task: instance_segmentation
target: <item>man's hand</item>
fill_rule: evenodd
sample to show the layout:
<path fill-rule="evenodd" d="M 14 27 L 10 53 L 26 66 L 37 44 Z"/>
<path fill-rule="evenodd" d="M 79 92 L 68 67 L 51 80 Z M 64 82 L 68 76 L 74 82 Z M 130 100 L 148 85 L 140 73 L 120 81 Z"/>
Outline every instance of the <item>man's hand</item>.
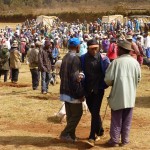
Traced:
<path fill-rule="evenodd" d="M 80 81 L 84 78 L 84 74 L 83 73 L 79 73 L 77 77 L 77 82 L 82 82 Z"/>

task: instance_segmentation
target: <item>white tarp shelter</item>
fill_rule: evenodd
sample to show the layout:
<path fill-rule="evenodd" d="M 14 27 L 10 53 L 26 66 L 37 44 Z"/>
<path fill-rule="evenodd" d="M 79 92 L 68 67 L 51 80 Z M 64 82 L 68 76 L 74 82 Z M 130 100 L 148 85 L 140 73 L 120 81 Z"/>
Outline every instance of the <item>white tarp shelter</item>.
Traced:
<path fill-rule="evenodd" d="M 132 15 L 134 16 L 129 16 L 129 18 L 134 19 L 138 19 L 138 20 L 143 22 L 144 23 L 149 23 L 150 21 L 150 16 L 142 15 Z"/>
<path fill-rule="evenodd" d="M 46 24 L 46 26 L 51 27 L 52 26 L 54 21 L 59 18 L 55 16 L 47 16 L 41 15 L 39 16 L 38 16 L 36 20 L 38 24 L 39 23 L 43 23 L 44 27 Z"/>
<path fill-rule="evenodd" d="M 103 16 L 102 19 L 102 23 L 110 23 L 114 21 L 116 22 L 118 19 L 122 24 L 124 20 L 123 15 L 110 15 L 108 16 Z"/>

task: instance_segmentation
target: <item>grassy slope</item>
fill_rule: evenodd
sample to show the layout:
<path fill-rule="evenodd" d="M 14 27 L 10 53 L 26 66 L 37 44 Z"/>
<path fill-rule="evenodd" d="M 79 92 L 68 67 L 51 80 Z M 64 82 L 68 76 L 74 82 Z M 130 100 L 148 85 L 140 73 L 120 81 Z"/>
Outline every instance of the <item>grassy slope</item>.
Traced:
<path fill-rule="evenodd" d="M 38 7 L 32 7 L 18 6 L 14 3 L 13 2 L 11 6 L 10 4 L 10 8 L 5 6 L 5 11 L 1 10 L 4 14 L 14 14 L 18 13 L 29 14 L 29 13 L 34 14 L 43 14 L 52 13 L 71 12 L 91 12 L 105 12 L 111 10 L 112 10 L 117 6 L 121 6 L 126 7 L 130 9 L 140 8 L 145 9 L 149 9 L 150 7 L 150 1 L 148 0 L 142 1 L 144 0 L 123 0 L 125 1 L 117 0 L 80 0 L 80 2 L 79 3 L 71 2 L 69 0 L 66 2 L 58 2 L 55 0 L 53 0 L 51 4 L 52 5 L 45 5 L 47 6 L 42 5 L 37 8 Z"/>

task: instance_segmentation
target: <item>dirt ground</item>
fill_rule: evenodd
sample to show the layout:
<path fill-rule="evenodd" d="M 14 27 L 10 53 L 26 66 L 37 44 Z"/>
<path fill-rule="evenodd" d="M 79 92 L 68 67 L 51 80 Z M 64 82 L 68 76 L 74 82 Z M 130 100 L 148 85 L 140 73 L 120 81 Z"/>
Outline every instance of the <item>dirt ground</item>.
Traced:
<path fill-rule="evenodd" d="M 38 91 L 33 91 L 31 87 L 31 77 L 28 65 L 24 64 L 20 70 L 19 79 L 19 83 L 16 85 L 11 84 L 9 79 L 8 83 L 3 83 L 3 76 L 1 77 L 0 84 L 0 150 L 43 150 L 52 149 L 50 150 L 62 149 L 66 150 L 73 149 L 81 149 L 85 150 L 90 148 L 85 142 L 85 141 L 89 134 L 90 128 L 90 112 L 84 113 L 80 122 L 77 129 L 77 136 L 81 138 L 81 140 L 74 144 L 69 143 L 65 143 L 59 140 L 59 135 L 66 125 L 65 120 L 62 124 L 54 115 L 60 109 L 61 103 L 59 100 L 59 83 L 54 86 L 50 85 L 49 88 L 49 93 L 46 95 L 42 95 L 40 91 L 40 86 Z M 132 127 L 130 137 L 130 143 L 128 147 L 122 148 L 109 148 L 112 149 L 128 149 L 141 150 L 143 149 L 148 150 L 150 147 L 150 118 L 150 71 L 146 68 L 142 68 L 142 80 L 138 87 L 137 93 L 136 106 L 134 109 L 134 114 L 132 123 Z M 108 108 L 103 124 L 105 131 L 105 137 L 102 138 L 99 143 L 96 143 L 96 145 L 93 149 L 108 149 L 103 145 L 109 138 L 110 114 L 110 108 Z M 101 112 L 102 119 L 105 112 L 107 102 L 106 98 L 109 94 L 110 89 L 107 89 L 104 97 Z"/>

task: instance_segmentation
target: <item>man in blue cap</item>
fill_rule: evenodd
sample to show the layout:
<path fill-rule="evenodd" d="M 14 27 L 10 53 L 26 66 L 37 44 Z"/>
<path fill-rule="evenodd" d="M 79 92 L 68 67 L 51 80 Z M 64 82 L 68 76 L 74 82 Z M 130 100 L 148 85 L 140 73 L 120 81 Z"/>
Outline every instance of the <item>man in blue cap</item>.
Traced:
<path fill-rule="evenodd" d="M 83 78 L 84 74 L 80 72 L 81 70 L 81 66 L 79 57 L 77 55 L 78 51 L 79 53 L 80 45 L 80 40 L 77 38 L 71 38 L 69 41 L 69 51 L 64 57 L 62 61 L 62 63 L 60 71 L 60 77 L 61 81 L 60 88 L 60 100 L 65 102 L 66 113 L 67 119 L 67 124 L 64 130 L 61 132 L 60 139 L 66 141 L 75 142 L 77 138 L 76 139 L 75 131 L 78 124 L 81 118 L 83 112 L 82 107 L 82 102 L 84 99 L 84 91 L 81 82 Z"/>

